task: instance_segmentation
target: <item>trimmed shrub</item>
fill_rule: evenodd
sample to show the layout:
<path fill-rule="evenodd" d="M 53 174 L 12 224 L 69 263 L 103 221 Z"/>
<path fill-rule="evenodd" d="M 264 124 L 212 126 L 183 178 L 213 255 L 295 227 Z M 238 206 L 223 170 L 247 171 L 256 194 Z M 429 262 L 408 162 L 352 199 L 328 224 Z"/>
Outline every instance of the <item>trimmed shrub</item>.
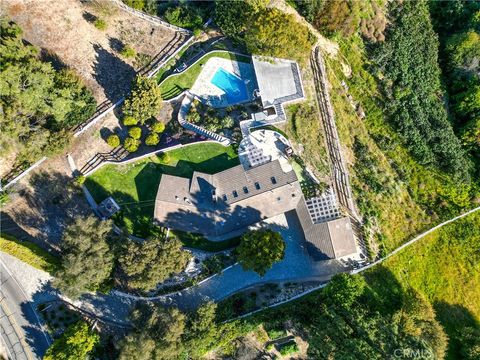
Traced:
<path fill-rule="evenodd" d="M 121 55 L 126 58 L 131 58 L 136 56 L 136 51 L 131 47 L 127 45 L 126 44 L 120 52 Z"/>
<path fill-rule="evenodd" d="M 138 124 L 138 120 L 132 116 L 125 116 L 123 119 L 123 124 L 126 126 L 131 126 L 136 125 Z"/>
<path fill-rule="evenodd" d="M 112 147 L 114 148 L 119 146 L 120 144 L 120 139 L 118 135 L 114 134 L 113 134 L 109 136 L 108 136 L 107 140 L 107 144 Z"/>
<path fill-rule="evenodd" d="M 146 137 L 145 144 L 150 146 L 154 146 L 158 144 L 160 140 L 160 139 L 157 133 L 151 133 Z"/>
<path fill-rule="evenodd" d="M 167 153 L 163 153 L 163 152 L 158 155 L 158 157 L 159 161 L 163 163 L 168 164 L 170 162 L 171 158 L 169 154 Z"/>
<path fill-rule="evenodd" d="M 138 148 L 140 144 L 139 140 L 131 137 L 129 137 L 125 139 L 124 143 L 124 147 L 128 152 L 132 153 L 138 150 Z"/>
<path fill-rule="evenodd" d="M 98 29 L 102 31 L 106 30 L 107 26 L 107 23 L 102 19 L 96 19 L 94 22 L 94 26 Z"/>
<path fill-rule="evenodd" d="M 141 138 L 142 132 L 141 128 L 137 126 L 130 128 L 128 132 L 130 136 L 131 137 L 138 140 L 139 139 Z"/>
<path fill-rule="evenodd" d="M 155 133 L 162 133 L 165 129 L 165 124 L 161 122 L 155 122 L 152 126 L 152 131 Z"/>

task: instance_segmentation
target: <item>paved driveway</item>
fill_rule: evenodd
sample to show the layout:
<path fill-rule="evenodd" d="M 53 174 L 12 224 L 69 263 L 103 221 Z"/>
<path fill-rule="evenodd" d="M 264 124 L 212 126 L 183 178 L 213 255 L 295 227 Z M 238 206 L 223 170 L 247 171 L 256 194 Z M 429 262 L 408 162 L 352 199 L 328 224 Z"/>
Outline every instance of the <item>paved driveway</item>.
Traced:
<path fill-rule="evenodd" d="M 336 260 L 317 262 L 313 261 L 307 253 L 303 246 L 303 234 L 301 226 L 295 213 L 291 212 L 268 220 L 268 225 L 271 229 L 280 233 L 286 242 L 286 251 L 284 260 L 273 265 L 271 269 L 262 277 L 252 271 L 245 271 L 238 264 L 226 270 L 221 274 L 191 289 L 185 290 L 174 296 L 168 297 L 160 301 L 168 303 L 174 303 L 181 308 L 188 309 L 198 306 L 202 301 L 209 300 L 218 301 L 244 288 L 260 283 L 280 281 L 310 280 L 328 280 L 332 275 L 347 270 Z"/>
<path fill-rule="evenodd" d="M 286 252 L 285 257 L 282 261 L 277 263 L 262 277 L 252 271 L 244 271 L 239 264 L 225 270 L 222 274 L 215 276 L 193 288 L 187 289 L 170 296 L 160 296 L 151 301 L 167 305 L 175 305 L 184 310 L 191 310 L 206 300 L 219 301 L 240 290 L 261 283 L 280 281 L 289 281 L 312 280 L 327 281 L 335 274 L 347 270 L 336 260 L 316 262 L 311 260 L 303 246 L 303 233 L 297 217 L 294 211 L 268 220 L 268 225 L 271 229 L 280 232 L 286 243 Z M 145 299 L 135 299 L 131 295 L 121 296 L 117 293 L 113 292 L 108 295 L 96 295 L 88 294 L 82 297 L 81 301 L 72 302 L 77 306 L 104 319 L 122 324 L 126 324 L 130 310 L 134 307 L 135 303 L 146 301 Z M 31 289 L 34 302 L 48 298 L 58 298 L 58 294 L 47 285 L 40 289 Z M 11 261 L 9 265 L 14 265 L 18 260 L 9 257 Z M 22 279 L 27 275 L 19 273 L 16 277 Z M 32 272 L 43 273 L 31 268 Z M 35 278 L 34 273 L 29 278 Z"/>

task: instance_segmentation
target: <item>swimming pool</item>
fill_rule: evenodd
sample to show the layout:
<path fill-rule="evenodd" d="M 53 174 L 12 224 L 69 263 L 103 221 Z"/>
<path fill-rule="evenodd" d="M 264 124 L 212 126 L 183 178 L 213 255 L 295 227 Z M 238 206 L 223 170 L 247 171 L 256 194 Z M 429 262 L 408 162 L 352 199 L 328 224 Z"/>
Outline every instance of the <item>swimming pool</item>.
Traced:
<path fill-rule="evenodd" d="M 220 67 L 216 72 L 212 78 L 210 82 L 215 86 L 222 90 L 225 94 L 229 104 L 235 104 L 243 102 L 248 100 L 249 98 L 246 85 L 243 80 L 231 73 L 227 71 Z"/>

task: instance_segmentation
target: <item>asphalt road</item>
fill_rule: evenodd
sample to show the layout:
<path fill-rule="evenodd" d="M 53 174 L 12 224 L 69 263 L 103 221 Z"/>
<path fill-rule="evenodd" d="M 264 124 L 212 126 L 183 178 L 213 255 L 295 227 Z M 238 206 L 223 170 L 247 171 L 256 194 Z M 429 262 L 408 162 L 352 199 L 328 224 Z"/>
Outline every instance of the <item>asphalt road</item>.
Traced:
<path fill-rule="evenodd" d="M 13 359 L 41 359 L 43 355 L 51 343 L 49 335 L 42 329 L 39 318 L 30 301 L 18 281 L 14 278 L 0 258 L 0 275 L 1 283 L 0 294 L 1 298 L 0 307 L 0 323 L 2 342 L 7 351 L 8 356 Z"/>

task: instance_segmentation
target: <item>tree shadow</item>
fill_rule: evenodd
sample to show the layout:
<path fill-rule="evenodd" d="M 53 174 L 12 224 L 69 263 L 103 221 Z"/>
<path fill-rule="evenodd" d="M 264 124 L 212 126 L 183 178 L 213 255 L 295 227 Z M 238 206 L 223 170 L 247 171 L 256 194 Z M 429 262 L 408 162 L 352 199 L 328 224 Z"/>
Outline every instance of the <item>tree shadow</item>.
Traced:
<path fill-rule="evenodd" d="M 466 308 L 459 304 L 450 304 L 443 301 L 434 302 L 434 307 L 437 318 L 443 326 L 449 338 L 447 354 L 446 358 L 453 359 L 458 359 L 465 358 L 465 354 L 471 349 L 475 347 L 480 348 L 480 321 Z"/>
<path fill-rule="evenodd" d="M 163 214 L 159 224 L 174 229 L 192 233 L 196 233 L 211 237 L 222 236 L 229 234 L 233 236 L 238 236 L 240 232 L 246 231 L 249 226 L 264 220 L 260 211 L 252 207 L 239 205 L 231 206 L 221 199 L 217 199 L 215 203 L 212 202 L 212 195 L 209 202 L 206 198 L 206 194 L 201 192 L 197 192 L 190 195 L 189 201 L 195 206 L 186 206 L 181 198 L 181 203 L 172 211 Z M 155 206 L 163 206 L 157 204 Z"/>
<path fill-rule="evenodd" d="M 367 289 L 365 292 L 364 301 L 384 315 L 388 314 L 392 314 L 401 309 L 404 303 L 405 297 L 405 291 L 395 275 L 392 271 L 382 265 L 377 265 L 373 270 L 362 273 L 368 285 Z"/>
<path fill-rule="evenodd" d="M 30 301 L 24 301 L 18 304 L 20 308 L 20 315 L 28 325 L 23 325 L 22 328 L 25 334 L 25 340 L 31 350 L 38 358 L 42 358 L 52 341 L 51 337 L 46 331 L 46 327 L 37 308 L 39 304 L 51 301 L 58 300 L 58 291 L 52 287 L 50 281 L 41 284 L 39 289 L 33 294 Z"/>
<path fill-rule="evenodd" d="M 112 50 L 116 51 L 118 53 L 123 49 L 125 45 L 124 44 L 120 39 L 111 37 L 107 40 L 109 40 L 109 44 Z"/>
<path fill-rule="evenodd" d="M 47 172 L 43 171 L 30 176 L 30 186 L 18 197 L 1 212 L 2 220 L 6 220 L 12 229 L 11 234 L 31 241 L 43 248 L 50 251 L 58 251 L 63 231 L 67 223 L 76 216 L 90 214 L 91 210 L 80 188 L 75 185 L 71 177 L 57 171 Z"/>
<path fill-rule="evenodd" d="M 40 53 L 40 57 L 43 61 L 51 63 L 54 69 L 57 71 L 68 68 L 67 64 L 55 53 L 47 49 L 43 48 L 41 48 Z"/>
<path fill-rule="evenodd" d="M 97 16 L 89 12 L 85 11 L 83 11 L 82 16 L 86 21 L 90 23 L 94 23 L 98 18 Z"/>
<path fill-rule="evenodd" d="M 123 97 L 127 95 L 136 73 L 133 67 L 126 63 L 113 53 L 107 50 L 98 44 L 94 44 L 93 46 L 96 53 L 96 59 L 94 65 L 94 72 L 93 76 L 98 83 L 103 89 L 106 96 L 110 101 L 114 103 Z"/>

